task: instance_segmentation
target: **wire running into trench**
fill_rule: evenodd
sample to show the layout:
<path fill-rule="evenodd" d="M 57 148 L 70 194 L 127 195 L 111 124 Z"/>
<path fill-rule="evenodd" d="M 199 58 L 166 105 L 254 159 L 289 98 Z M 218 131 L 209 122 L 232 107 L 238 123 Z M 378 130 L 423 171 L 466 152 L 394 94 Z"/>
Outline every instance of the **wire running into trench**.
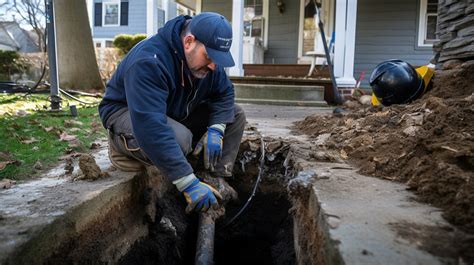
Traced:
<path fill-rule="evenodd" d="M 248 206 L 255 195 L 262 176 L 264 171 L 265 153 L 265 144 L 262 136 L 261 138 L 261 155 L 260 160 L 259 171 L 257 179 L 251 194 L 247 201 L 244 205 L 235 216 L 234 216 L 221 228 L 224 228 L 228 226 L 239 217 Z"/>

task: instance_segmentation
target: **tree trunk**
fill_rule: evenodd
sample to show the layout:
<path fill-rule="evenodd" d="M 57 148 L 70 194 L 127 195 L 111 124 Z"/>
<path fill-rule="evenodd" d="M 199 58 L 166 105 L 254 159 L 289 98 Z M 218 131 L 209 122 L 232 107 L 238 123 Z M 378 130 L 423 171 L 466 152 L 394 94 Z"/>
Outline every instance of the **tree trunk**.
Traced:
<path fill-rule="evenodd" d="M 96 59 L 88 17 L 86 4 L 86 0 L 63 0 L 61 1 L 54 1 L 55 17 L 57 58 L 60 88 L 70 88 L 83 91 L 100 90 L 104 89 Z"/>

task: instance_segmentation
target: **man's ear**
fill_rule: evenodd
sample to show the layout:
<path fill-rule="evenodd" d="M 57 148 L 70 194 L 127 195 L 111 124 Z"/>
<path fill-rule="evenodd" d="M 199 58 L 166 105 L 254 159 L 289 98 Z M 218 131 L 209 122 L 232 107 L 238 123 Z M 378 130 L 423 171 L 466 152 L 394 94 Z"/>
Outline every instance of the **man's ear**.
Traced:
<path fill-rule="evenodd" d="M 195 41 L 195 37 L 192 35 L 187 35 L 184 39 L 184 48 L 187 49 L 191 48 L 192 45 Z"/>

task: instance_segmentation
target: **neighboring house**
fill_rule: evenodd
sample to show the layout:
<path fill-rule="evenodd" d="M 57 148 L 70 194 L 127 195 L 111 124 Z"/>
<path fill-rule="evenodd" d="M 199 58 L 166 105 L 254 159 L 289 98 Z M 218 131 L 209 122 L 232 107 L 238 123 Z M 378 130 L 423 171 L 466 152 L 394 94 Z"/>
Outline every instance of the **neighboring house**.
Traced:
<path fill-rule="evenodd" d="M 171 0 L 132 0 L 128 1 L 120 0 L 87 0 L 87 4 L 90 24 L 92 31 L 93 40 L 96 48 L 105 47 L 112 47 L 112 42 L 116 35 L 121 34 L 146 34 L 149 36 L 155 34 L 159 28 L 163 26 L 165 22 L 181 14 L 195 15 L 192 10 Z"/>
<path fill-rule="evenodd" d="M 39 52 L 39 47 L 37 44 L 37 39 L 36 35 L 20 27 L 18 23 L 13 21 L 7 21 L 5 22 L 0 22 L 0 50 L 10 50 L 25 53 Z"/>
<path fill-rule="evenodd" d="M 334 70 L 339 87 L 353 87 L 361 72 L 366 72 L 362 85 L 367 86 L 370 73 L 377 64 L 385 60 L 396 58 L 404 60 L 413 65 L 426 65 L 433 56 L 432 44 L 436 38 L 437 6 L 438 0 L 319 0 L 322 4 L 322 17 L 325 24 L 325 31 L 329 42 L 333 31 L 335 35 L 334 56 Z M 219 12 L 233 22 L 234 36 L 233 54 L 238 64 L 229 73 L 238 76 L 243 74 L 241 62 L 247 63 L 251 60 L 268 64 L 308 64 L 312 59 L 306 55 L 311 51 L 322 51 L 320 36 L 314 18 L 314 2 L 309 0 L 194 0 L 175 1 L 195 8 L 197 13 L 207 11 Z M 250 56 L 247 51 L 249 46 L 253 45 Z M 237 43 L 242 43 L 241 50 Z M 233 16 L 239 17 L 233 21 Z M 241 29 L 241 34 L 236 33 Z"/>

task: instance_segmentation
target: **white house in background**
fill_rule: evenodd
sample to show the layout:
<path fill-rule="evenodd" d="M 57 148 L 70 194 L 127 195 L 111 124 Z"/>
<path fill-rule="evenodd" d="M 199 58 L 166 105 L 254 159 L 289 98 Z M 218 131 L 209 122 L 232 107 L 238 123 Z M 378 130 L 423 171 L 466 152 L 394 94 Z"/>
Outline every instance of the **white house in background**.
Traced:
<path fill-rule="evenodd" d="M 182 4 L 177 4 L 175 1 L 169 0 L 86 0 L 94 45 L 98 48 L 103 47 L 112 47 L 112 42 L 116 35 L 121 34 L 146 34 L 149 36 L 155 34 L 159 28 L 163 26 L 165 22 L 181 14 L 194 15 L 194 11 Z"/>

